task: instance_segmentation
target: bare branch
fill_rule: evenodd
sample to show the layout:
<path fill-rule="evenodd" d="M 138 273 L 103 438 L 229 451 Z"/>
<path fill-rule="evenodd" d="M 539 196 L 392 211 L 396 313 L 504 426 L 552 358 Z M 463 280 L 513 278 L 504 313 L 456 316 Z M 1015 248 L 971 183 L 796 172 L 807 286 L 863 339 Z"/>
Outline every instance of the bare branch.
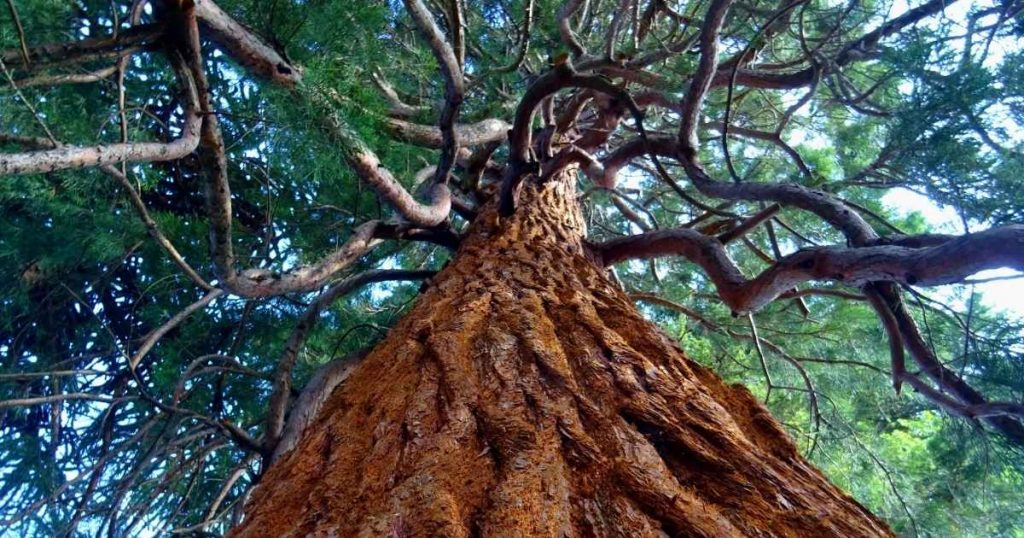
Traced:
<path fill-rule="evenodd" d="M 413 223 L 428 227 L 438 225 L 446 219 L 451 209 L 450 190 L 442 183 L 436 183 L 431 187 L 429 204 L 425 205 L 418 202 L 380 162 L 376 155 L 348 126 L 336 113 L 331 112 L 323 118 L 322 124 L 327 135 L 340 146 L 341 152 L 347 163 L 356 171 L 360 178 L 368 184 L 402 216 Z"/>
<path fill-rule="evenodd" d="M 72 73 L 53 75 L 42 75 L 16 80 L 15 85 L 19 88 L 23 88 L 39 86 L 51 86 L 67 84 L 84 84 L 93 83 L 108 78 L 117 71 L 116 65 L 84 73 Z"/>
<path fill-rule="evenodd" d="M 24 29 L 20 20 L 19 15 L 13 0 L 7 0 L 8 7 L 13 21 L 17 31 L 23 63 L 26 68 L 30 67 L 31 62 Z"/>
<path fill-rule="evenodd" d="M 454 129 L 458 140 L 461 146 L 467 147 L 487 144 L 493 142 L 504 142 L 512 126 L 500 119 L 489 118 L 472 124 L 455 124 Z M 419 124 L 395 118 L 389 118 L 385 120 L 385 125 L 393 136 L 402 141 L 417 145 L 433 148 L 442 148 L 444 144 L 444 135 L 439 127 Z"/>
<path fill-rule="evenodd" d="M 767 405 L 771 395 L 771 392 L 774 387 L 773 381 L 767 366 L 767 363 L 758 331 L 757 326 L 752 313 L 748 313 L 747 316 L 749 328 L 751 329 L 750 338 L 754 345 L 755 350 L 758 357 L 767 388 L 764 401 Z"/>
<path fill-rule="evenodd" d="M 239 272 L 230 271 L 234 276 L 230 279 L 222 275 L 223 283 L 232 293 L 248 298 L 264 297 L 312 291 L 324 285 L 339 272 L 347 267 L 366 254 L 382 241 L 376 237 L 379 221 L 369 221 L 357 227 L 347 241 L 339 248 L 315 264 L 296 268 L 283 273 L 279 273 L 265 269 L 249 269 Z M 227 273 L 227 267 L 219 269 L 221 273 Z"/>
<path fill-rule="evenodd" d="M 439 118 L 439 126 L 443 137 L 442 154 L 435 173 L 434 182 L 438 184 L 446 184 L 450 173 L 454 165 L 459 144 L 455 124 L 465 94 L 465 86 L 462 68 L 463 47 L 462 42 L 462 21 L 460 5 L 458 0 L 453 1 L 451 30 L 458 53 L 446 41 L 441 31 L 437 26 L 432 15 L 421 0 L 404 0 L 404 4 L 417 25 L 421 33 L 428 43 L 441 69 L 445 82 L 445 103 Z"/>
<path fill-rule="evenodd" d="M 73 63 L 92 61 L 108 57 L 111 53 L 118 56 L 123 52 L 152 44 L 163 34 L 164 28 L 162 24 L 147 24 L 135 26 L 125 31 L 119 32 L 116 37 L 93 38 L 67 43 L 50 44 L 28 48 L 27 54 L 33 69 L 46 68 Z M 13 63 L 22 59 L 22 50 L 0 52 L 0 59 L 5 63 Z"/>
<path fill-rule="evenodd" d="M 105 173 L 119 182 L 128 194 L 130 202 L 135 209 L 150 235 L 165 251 L 174 263 L 179 266 L 186 275 L 199 286 L 207 291 L 215 289 L 193 269 L 159 228 L 157 224 L 151 217 L 140 195 L 127 177 L 111 165 L 104 165 L 99 168 Z"/>
<path fill-rule="evenodd" d="M 896 296 L 884 292 L 875 282 L 864 287 L 865 296 L 871 304 L 882 323 L 884 329 L 889 337 L 891 372 L 893 388 L 899 395 L 906 372 L 904 344 L 898 323 L 893 313 L 894 307 L 889 304 L 889 300 Z"/>
<path fill-rule="evenodd" d="M 786 257 L 753 279 L 745 278 L 728 255 L 720 242 L 697 231 L 684 228 L 656 231 L 609 241 L 598 246 L 605 264 L 609 265 L 629 259 L 656 257 L 666 255 L 680 255 L 699 265 L 715 284 L 723 301 L 737 313 L 754 312 L 798 284 L 811 280 L 830 280 L 853 284 L 882 281 L 928 286 L 955 283 L 980 270 L 1001 267 L 1024 269 L 1024 247 L 1009 248 L 1008 245 L 1024 245 L 1024 225 L 1012 225 L 958 237 L 938 246 L 914 249 L 900 246 L 842 247 L 820 247 L 803 250 Z"/>
<path fill-rule="evenodd" d="M 941 362 L 920 333 L 915 322 L 894 290 L 879 288 L 882 297 L 894 318 L 903 343 L 924 374 L 939 387 L 938 391 L 928 390 L 926 384 L 916 376 L 905 374 L 902 379 L 913 386 L 924 395 L 950 411 L 968 418 L 985 416 L 984 421 L 1018 444 L 1024 444 L 1024 423 L 1006 415 L 1015 415 L 1024 419 L 1024 405 L 1012 403 L 997 402 L 988 402 L 984 396 Z M 1016 243 L 1008 241 L 995 248 L 1004 248 L 1024 252 L 1021 248 L 1013 248 Z M 951 394 L 960 405 L 950 405 L 949 398 L 940 398 L 942 391 Z M 973 252 L 967 250 L 962 253 L 963 256 L 975 256 Z"/>
<path fill-rule="evenodd" d="M 66 393 L 53 395 L 28 398 L 5 400 L 0 400 L 0 409 L 38 405 L 55 402 L 73 400 L 79 400 L 92 401 L 104 403 L 113 403 L 127 398 L 114 398 L 87 393 Z"/>
<path fill-rule="evenodd" d="M 861 301 L 868 300 L 864 295 L 845 291 L 837 289 L 825 288 L 806 288 L 802 289 L 796 289 L 780 294 L 779 299 L 786 299 L 813 296 L 819 296 L 834 297 L 846 300 Z"/>
<path fill-rule="evenodd" d="M 559 10 L 556 15 L 561 39 L 572 54 L 573 57 L 579 57 L 585 55 L 585 50 L 577 38 L 570 25 L 572 17 L 581 6 L 584 0 L 567 0 Z"/>
<path fill-rule="evenodd" d="M 156 344 L 160 339 L 186 319 L 193 313 L 207 306 L 213 301 L 225 293 L 223 290 L 217 289 L 210 291 L 200 299 L 192 303 L 155 330 L 148 334 L 145 339 L 136 352 L 129 360 L 129 366 L 131 370 L 135 370 L 140 362 Z"/>
<path fill-rule="evenodd" d="M 734 228 L 720 234 L 715 238 L 724 245 L 729 243 L 737 238 L 742 237 L 761 224 L 770 219 L 780 210 L 779 204 L 773 204 L 746 219 Z"/>
<path fill-rule="evenodd" d="M 143 142 L 100 145 L 88 147 L 74 146 L 61 146 L 48 150 L 23 153 L 0 154 L 0 175 L 46 172 L 64 169 L 72 169 L 106 165 L 122 162 L 146 162 L 175 160 L 192 153 L 199 144 L 202 119 L 199 113 L 197 88 L 193 79 L 182 69 L 177 69 L 180 81 L 184 87 L 186 100 L 185 121 L 178 139 L 168 143 Z M 175 60 L 172 54 L 172 62 L 180 64 L 180 60 Z"/>
<path fill-rule="evenodd" d="M 18 381 L 52 377 L 89 376 L 104 376 L 109 375 L 109 372 L 98 370 L 53 370 L 55 371 L 33 372 L 24 372 L 0 374 L 0 380 L 11 380 Z"/>
<path fill-rule="evenodd" d="M 233 19 L 210 0 L 195 0 L 195 14 L 210 37 L 224 48 L 231 57 L 255 73 L 285 86 L 294 86 L 302 79 L 302 70 L 293 64 L 277 50 L 244 26 Z"/>
<path fill-rule="evenodd" d="M 410 117 L 430 110 L 430 107 L 422 105 L 418 106 L 414 106 L 404 102 L 395 90 L 379 73 L 374 73 L 370 75 L 372 80 L 388 102 L 390 107 L 389 114 L 400 117 Z"/>
<path fill-rule="evenodd" d="M 700 38 L 701 55 L 697 68 L 682 102 L 682 109 L 678 139 L 683 152 L 689 154 L 696 154 L 698 146 L 697 133 L 700 112 L 706 95 L 711 86 L 718 64 L 719 35 L 732 0 L 712 0 L 701 29 Z"/>

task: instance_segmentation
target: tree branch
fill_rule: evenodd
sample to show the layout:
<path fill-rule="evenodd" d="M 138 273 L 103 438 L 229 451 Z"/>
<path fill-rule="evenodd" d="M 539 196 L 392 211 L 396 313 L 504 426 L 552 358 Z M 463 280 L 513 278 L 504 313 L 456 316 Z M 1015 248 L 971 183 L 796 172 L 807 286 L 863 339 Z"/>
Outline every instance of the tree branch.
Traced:
<path fill-rule="evenodd" d="M 510 124 L 500 119 L 490 118 L 471 124 L 455 124 L 454 129 L 460 146 L 467 147 L 505 141 L 511 128 Z M 439 127 L 419 124 L 396 118 L 389 118 L 384 120 L 387 128 L 394 137 L 402 141 L 416 145 L 433 148 L 442 148 L 444 144 L 444 135 Z"/>
<path fill-rule="evenodd" d="M 136 26 L 121 32 L 115 37 L 92 38 L 66 43 L 57 43 L 28 48 L 27 56 L 33 70 L 52 67 L 56 64 L 62 65 L 92 61 L 106 57 L 113 53 L 118 53 L 141 46 L 147 46 L 156 42 L 164 32 L 164 24 L 146 24 Z M 17 50 L 0 52 L 0 59 L 5 63 L 11 64 L 23 59 L 23 50 Z"/>
<path fill-rule="evenodd" d="M 955 283 L 978 271 L 1000 267 L 1024 268 L 1024 225 L 1012 225 L 958 237 L 938 246 L 917 249 L 897 246 L 843 247 L 820 247 L 802 250 L 782 259 L 753 279 L 747 279 L 733 262 L 720 242 L 692 229 L 680 228 L 656 231 L 609 241 L 596 246 L 605 264 L 609 265 L 630 259 L 649 258 L 667 255 L 680 255 L 699 265 L 715 284 L 722 299 L 734 311 L 743 314 L 755 311 L 799 284 L 811 280 L 830 280 L 853 284 L 881 281 L 927 286 Z"/>
<path fill-rule="evenodd" d="M 371 79 L 389 103 L 389 114 L 398 117 L 411 117 L 430 110 L 430 107 L 424 105 L 416 106 L 411 105 L 404 102 L 392 86 L 378 73 L 371 73 Z"/>
<path fill-rule="evenodd" d="M 106 79 L 116 72 L 117 68 L 116 65 L 84 73 L 69 73 L 53 75 L 41 75 L 15 80 L 15 86 L 19 88 L 24 88 L 40 86 L 53 86 L 67 84 L 86 84 L 95 82 Z"/>
<path fill-rule="evenodd" d="M 429 203 L 425 205 L 418 202 L 380 162 L 375 153 L 354 133 L 337 113 L 329 112 L 323 118 L 322 125 L 326 134 L 340 146 L 341 153 L 347 163 L 354 169 L 361 179 L 369 185 L 403 217 L 415 224 L 428 227 L 435 226 L 446 220 L 451 209 L 451 193 L 444 183 L 436 183 L 430 188 Z"/>
<path fill-rule="evenodd" d="M 87 393 L 66 393 L 46 396 L 6 400 L 0 400 L 0 409 L 5 409 L 15 407 L 22 407 L 40 405 L 48 403 L 72 400 L 82 400 L 99 402 L 104 403 L 113 403 L 124 400 L 129 398 L 116 398 L 108 397 Z"/>
<path fill-rule="evenodd" d="M 200 299 L 189 305 L 155 330 L 148 334 L 143 342 L 135 353 L 129 360 L 129 368 L 134 371 L 142 360 L 163 336 L 179 325 L 193 313 L 207 306 L 213 301 L 225 293 L 224 290 L 218 289 L 210 291 Z"/>
<path fill-rule="evenodd" d="M 404 0 L 405 5 L 438 62 L 445 81 L 445 103 L 439 118 L 439 125 L 443 140 L 442 153 L 434 177 L 434 184 L 446 184 L 451 170 L 454 166 L 459 144 L 455 124 L 465 94 L 465 86 L 462 68 L 462 21 L 460 5 L 458 0 L 453 1 L 453 23 L 451 29 L 459 54 L 446 41 L 441 31 L 437 26 L 432 15 L 421 0 Z"/>
<path fill-rule="evenodd" d="M 577 38 L 570 25 L 572 17 L 581 6 L 584 0 L 567 0 L 557 13 L 556 18 L 558 22 L 559 34 L 563 43 L 569 50 L 573 57 L 580 57 L 585 54 L 585 50 Z"/>
<path fill-rule="evenodd" d="M 302 78 L 302 69 L 293 64 L 277 50 L 227 14 L 211 0 L 195 0 L 195 14 L 209 37 L 225 48 L 230 56 L 253 72 L 276 83 L 291 87 L 297 84 Z"/>
<path fill-rule="evenodd" d="M 696 71 L 691 80 L 689 88 L 682 101 L 682 108 L 678 139 L 684 153 L 695 154 L 698 148 L 697 131 L 700 112 L 706 95 L 710 88 L 717 68 L 718 60 L 719 35 L 732 0 L 712 0 L 701 29 L 700 42 L 701 55 Z"/>
<path fill-rule="evenodd" d="M 144 142 L 111 144 L 86 147 L 78 146 L 58 146 L 53 149 L 23 153 L 0 154 L 0 175 L 48 172 L 65 169 L 73 169 L 106 165 L 122 162 L 147 162 L 176 160 L 193 152 L 199 143 L 202 119 L 199 113 L 197 88 L 194 80 L 181 66 L 181 60 L 171 53 L 171 62 L 177 66 L 179 82 L 184 86 L 186 103 L 185 118 L 180 137 L 169 143 Z"/>

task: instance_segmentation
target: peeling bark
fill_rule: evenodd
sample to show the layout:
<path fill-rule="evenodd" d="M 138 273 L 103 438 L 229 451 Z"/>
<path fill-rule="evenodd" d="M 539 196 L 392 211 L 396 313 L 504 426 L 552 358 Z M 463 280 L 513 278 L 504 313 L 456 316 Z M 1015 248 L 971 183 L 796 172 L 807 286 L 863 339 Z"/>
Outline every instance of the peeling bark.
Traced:
<path fill-rule="evenodd" d="M 247 507 L 247 516 L 232 536 L 770 536 L 892 536 L 888 528 L 806 462 L 781 427 L 745 387 L 727 385 L 712 372 L 687 359 L 677 345 L 640 316 L 628 297 L 609 281 L 583 242 L 584 222 L 565 176 L 539 186 L 529 181 L 520 191 L 515 215 L 498 219 L 493 202 L 477 218 L 454 260 L 438 274 L 405 319 L 339 383 L 299 442 L 268 469 Z"/>

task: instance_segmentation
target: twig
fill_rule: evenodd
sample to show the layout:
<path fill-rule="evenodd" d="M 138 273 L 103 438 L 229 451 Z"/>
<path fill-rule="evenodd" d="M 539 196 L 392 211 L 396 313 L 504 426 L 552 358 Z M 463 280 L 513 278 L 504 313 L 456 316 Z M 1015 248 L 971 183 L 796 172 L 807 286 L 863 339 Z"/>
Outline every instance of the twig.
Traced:
<path fill-rule="evenodd" d="M 767 390 L 765 398 L 765 405 L 769 402 L 773 386 L 772 379 L 768 369 L 763 349 L 762 350 L 761 340 L 759 336 L 756 323 L 752 314 L 748 314 L 747 318 L 751 332 L 751 336 L 767 386 Z"/>
<path fill-rule="evenodd" d="M 15 25 L 19 40 L 23 62 L 26 69 L 31 67 L 31 63 L 24 29 L 23 27 L 17 10 L 13 0 L 7 0 L 7 2 L 12 18 Z"/>

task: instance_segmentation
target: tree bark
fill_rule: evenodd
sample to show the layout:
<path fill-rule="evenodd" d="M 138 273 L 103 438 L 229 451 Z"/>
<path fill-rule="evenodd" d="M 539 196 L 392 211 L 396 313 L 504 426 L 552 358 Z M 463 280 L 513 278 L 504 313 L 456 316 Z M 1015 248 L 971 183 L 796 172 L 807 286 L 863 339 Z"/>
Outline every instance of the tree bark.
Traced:
<path fill-rule="evenodd" d="M 892 536 L 886 525 L 833 485 L 800 455 L 789 436 L 745 387 L 726 384 L 711 371 L 687 359 L 675 343 L 642 317 L 627 296 L 607 278 L 584 242 L 584 223 L 569 179 L 559 178 L 543 185 L 523 184 L 513 217 L 499 218 L 493 204 L 480 214 L 452 262 L 434 278 L 409 313 L 334 391 L 294 449 L 270 466 L 248 502 L 245 519 L 232 536 L 814 536 Z"/>

